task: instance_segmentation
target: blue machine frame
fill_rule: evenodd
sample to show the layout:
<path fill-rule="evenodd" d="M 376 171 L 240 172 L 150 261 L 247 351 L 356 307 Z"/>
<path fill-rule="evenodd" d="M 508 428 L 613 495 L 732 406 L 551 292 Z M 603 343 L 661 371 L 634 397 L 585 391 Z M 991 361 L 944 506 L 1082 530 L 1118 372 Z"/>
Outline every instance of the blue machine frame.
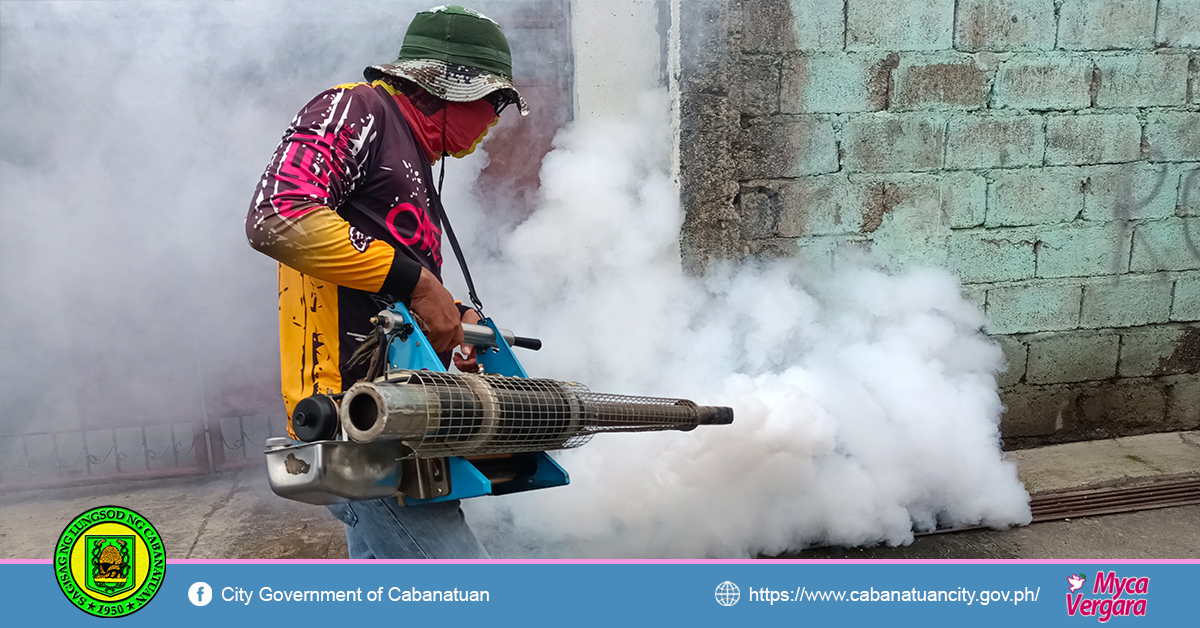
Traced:
<path fill-rule="evenodd" d="M 448 464 L 451 491 L 447 495 L 428 499 L 405 499 L 405 505 L 418 505 L 488 495 L 500 495 L 570 484 L 568 473 L 544 452 L 533 452 L 537 465 L 536 472 L 530 477 L 517 479 L 494 486 L 468 459 L 461 457 L 449 457 Z M 388 309 L 400 316 L 411 329 L 411 333 L 392 338 L 388 354 L 390 369 L 426 370 L 442 372 L 446 369 L 404 304 L 396 303 Z M 527 378 L 527 374 L 492 320 L 488 317 L 478 323 L 492 329 L 496 340 L 494 347 L 477 347 L 477 361 L 487 373 Z"/>

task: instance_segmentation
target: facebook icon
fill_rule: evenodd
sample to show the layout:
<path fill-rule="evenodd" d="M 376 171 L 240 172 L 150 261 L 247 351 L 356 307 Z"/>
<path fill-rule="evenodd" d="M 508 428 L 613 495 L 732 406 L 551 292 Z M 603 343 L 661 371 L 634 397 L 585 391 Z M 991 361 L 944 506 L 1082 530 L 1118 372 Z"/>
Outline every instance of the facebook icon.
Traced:
<path fill-rule="evenodd" d="M 212 589 L 206 582 L 196 582 L 188 589 L 188 596 L 189 600 L 193 605 L 200 606 L 205 606 L 212 600 Z"/>

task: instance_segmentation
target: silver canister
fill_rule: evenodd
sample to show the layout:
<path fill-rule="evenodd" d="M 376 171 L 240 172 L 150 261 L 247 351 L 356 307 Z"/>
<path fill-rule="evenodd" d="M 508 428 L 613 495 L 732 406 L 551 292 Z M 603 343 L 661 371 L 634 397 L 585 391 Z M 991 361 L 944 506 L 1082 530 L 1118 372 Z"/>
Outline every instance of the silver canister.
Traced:
<path fill-rule="evenodd" d="M 318 441 L 310 443 L 293 443 L 288 439 L 274 438 L 268 440 L 266 454 L 269 483 L 274 493 L 282 497 L 311 504 L 324 505 L 360 500 L 388 497 L 396 494 L 402 478 L 401 458 L 412 453 L 410 449 L 396 440 L 382 440 L 370 443 L 359 443 L 344 441 Z"/>

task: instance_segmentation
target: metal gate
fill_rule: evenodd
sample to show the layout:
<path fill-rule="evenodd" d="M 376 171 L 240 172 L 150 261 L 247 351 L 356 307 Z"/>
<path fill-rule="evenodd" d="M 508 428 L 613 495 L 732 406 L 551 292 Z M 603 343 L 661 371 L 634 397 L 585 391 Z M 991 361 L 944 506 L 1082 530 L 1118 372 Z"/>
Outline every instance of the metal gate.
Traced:
<path fill-rule="evenodd" d="M 121 481 L 198 475 L 238 469 L 262 464 L 263 443 L 267 437 L 286 435 L 284 416 L 253 415 L 215 419 L 86 430 L 52 431 L 0 436 L 0 491 L 82 486 Z"/>

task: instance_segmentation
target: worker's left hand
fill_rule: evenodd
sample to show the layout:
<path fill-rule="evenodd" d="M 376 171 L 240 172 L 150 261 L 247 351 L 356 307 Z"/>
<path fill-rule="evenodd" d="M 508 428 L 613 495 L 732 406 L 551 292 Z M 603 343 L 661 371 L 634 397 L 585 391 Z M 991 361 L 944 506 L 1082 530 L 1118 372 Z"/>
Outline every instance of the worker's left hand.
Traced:
<path fill-rule="evenodd" d="M 467 373 L 478 373 L 480 370 L 477 360 L 476 348 L 472 345 L 464 344 L 458 347 L 458 351 L 453 356 L 453 361 L 456 367 L 460 372 Z M 462 323 L 471 324 L 477 324 L 481 319 L 477 312 L 471 308 L 463 312 L 462 319 Z"/>

